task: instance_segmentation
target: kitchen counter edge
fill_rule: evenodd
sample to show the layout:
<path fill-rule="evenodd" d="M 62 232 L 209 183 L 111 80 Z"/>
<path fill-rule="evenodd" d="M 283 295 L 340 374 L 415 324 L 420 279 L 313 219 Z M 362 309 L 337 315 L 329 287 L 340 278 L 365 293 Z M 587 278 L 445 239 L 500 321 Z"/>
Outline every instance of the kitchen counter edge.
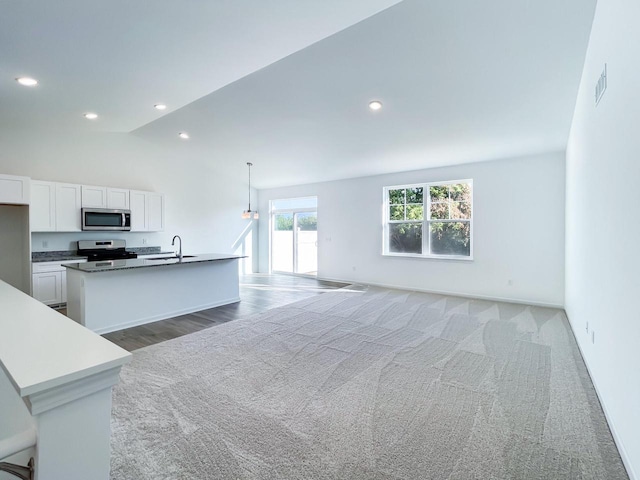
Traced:
<path fill-rule="evenodd" d="M 63 265 L 66 268 L 87 273 L 97 273 L 111 271 L 125 270 L 154 267 L 161 267 L 220 261 L 247 258 L 247 256 L 240 255 L 208 253 L 185 257 L 181 260 L 176 257 L 168 257 L 165 259 L 148 259 L 142 258 L 104 261 L 80 263 L 71 263 Z"/>

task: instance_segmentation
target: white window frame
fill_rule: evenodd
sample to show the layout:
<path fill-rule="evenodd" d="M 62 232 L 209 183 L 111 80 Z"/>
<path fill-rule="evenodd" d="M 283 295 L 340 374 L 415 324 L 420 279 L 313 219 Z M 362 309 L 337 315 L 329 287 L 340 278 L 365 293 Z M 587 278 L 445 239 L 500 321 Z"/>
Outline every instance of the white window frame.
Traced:
<path fill-rule="evenodd" d="M 474 252 L 474 215 L 475 211 L 474 198 L 474 188 L 472 179 L 460 179 L 462 180 L 439 181 L 390 186 L 383 187 L 382 216 L 383 220 L 382 231 L 382 255 L 392 257 L 405 257 L 435 259 L 453 260 L 472 261 Z M 422 252 L 430 252 L 430 223 L 435 221 L 444 223 L 465 222 L 469 222 L 470 228 L 470 252 L 469 256 L 457 255 L 443 255 L 427 253 L 418 254 L 414 253 L 398 253 L 389 251 L 389 225 L 393 223 L 411 223 L 422 224 L 423 228 L 422 239 Z M 448 220 L 436 219 L 432 220 L 429 218 L 431 209 L 431 198 L 429 191 L 431 186 L 451 185 L 465 183 L 471 185 L 471 215 L 470 219 L 446 219 Z M 423 204 L 424 212 L 422 220 L 408 220 L 398 221 L 390 220 L 389 215 L 390 211 L 389 204 L 389 190 L 417 188 L 423 187 Z"/>

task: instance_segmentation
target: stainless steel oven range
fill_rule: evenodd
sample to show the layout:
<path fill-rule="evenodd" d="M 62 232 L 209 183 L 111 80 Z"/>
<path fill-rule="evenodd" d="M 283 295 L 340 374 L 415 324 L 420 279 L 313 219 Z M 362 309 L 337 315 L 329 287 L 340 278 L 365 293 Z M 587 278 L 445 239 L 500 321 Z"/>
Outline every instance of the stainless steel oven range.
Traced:
<path fill-rule="evenodd" d="M 78 242 L 78 255 L 83 256 L 87 256 L 89 262 L 137 258 L 137 254 L 126 250 L 126 240 L 100 240 L 84 241 L 82 240 Z"/>

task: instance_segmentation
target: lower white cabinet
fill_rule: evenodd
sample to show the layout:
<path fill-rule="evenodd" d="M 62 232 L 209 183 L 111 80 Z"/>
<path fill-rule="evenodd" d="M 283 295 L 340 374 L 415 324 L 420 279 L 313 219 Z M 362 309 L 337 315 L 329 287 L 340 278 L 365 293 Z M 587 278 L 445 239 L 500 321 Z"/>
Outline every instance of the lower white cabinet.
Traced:
<path fill-rule="evenodd" d="M 32 290 L 34 298 L 48 305 L 56 305 L 65 304 L 67 301 L 66 279 L 67 275 L 66 269 L 62 264 L 69 263 L 81 263 L 87 260 L 74 260 L 62 262 L 38 262 L 32 264 Z"/>
<path fill-rule="evenodd" d="M 59 304 L 66 302 L 66 298 L 63 300 L 62 287 L 62 276 L 65 272 L 65 284 L 66 282 L 66 272 L 58 271 L 54 272 L 38 273 L 33 274 L 33 297 L 38 300 L 48 305 Z"/>

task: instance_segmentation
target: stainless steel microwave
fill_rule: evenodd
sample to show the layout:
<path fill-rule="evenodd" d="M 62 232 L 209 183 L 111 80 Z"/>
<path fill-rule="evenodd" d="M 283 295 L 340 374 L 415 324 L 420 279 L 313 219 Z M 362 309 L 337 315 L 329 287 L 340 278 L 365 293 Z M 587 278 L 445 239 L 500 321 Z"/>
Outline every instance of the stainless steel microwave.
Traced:
<path fill-rule="evenodd" d="M 131 231 L 131 210 L 122 209 L 81 208 L 82 222 L 82 231 Z"/>

